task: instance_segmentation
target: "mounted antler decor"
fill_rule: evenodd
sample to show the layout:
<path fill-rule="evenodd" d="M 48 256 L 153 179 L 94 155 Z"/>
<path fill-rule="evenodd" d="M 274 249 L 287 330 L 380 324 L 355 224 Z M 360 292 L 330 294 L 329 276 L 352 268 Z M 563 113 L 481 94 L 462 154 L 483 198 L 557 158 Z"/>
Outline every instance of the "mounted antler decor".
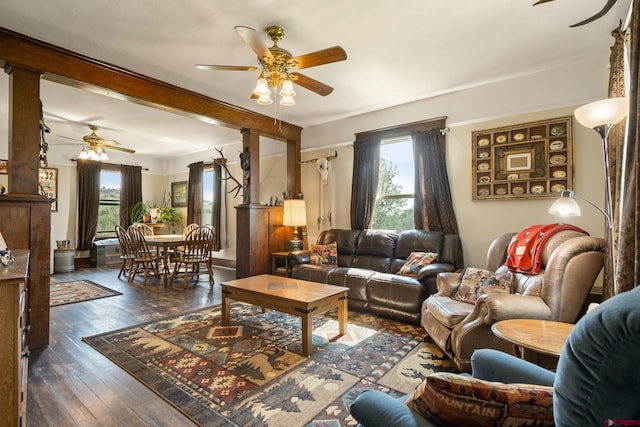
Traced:
<path fill-rule="evenodd" d="M 589 18 L 569 26 L 572 27 L 576 27 L 581 26 L 594 21 L 602 17 L 608 13 L 610 9 L 612 9 L 615 4 L 617 0 L 607 0 L 607 2 L 601 11 Z M 539 0 L 532 5 L 534 6 L 549 2 L 554 0 Z"/>
<path fill-rule="evenodd" d="M 242 183 L 237 180 L 230 172 L 228 168 L 226 163 L 226 159 L 223 154 L 222 150 L 214 147 L 216 151 L 220 154 L 220 159 L 214 159 L 214 162 L 220 165 L 226 172 L 227 177 L 220 179 L 227 180 L 232 179 L 236 184 L 232 189 L 227 192 L 232 193 L 234 198 L 238 196 L 240 191 L 243 187 Z"/>

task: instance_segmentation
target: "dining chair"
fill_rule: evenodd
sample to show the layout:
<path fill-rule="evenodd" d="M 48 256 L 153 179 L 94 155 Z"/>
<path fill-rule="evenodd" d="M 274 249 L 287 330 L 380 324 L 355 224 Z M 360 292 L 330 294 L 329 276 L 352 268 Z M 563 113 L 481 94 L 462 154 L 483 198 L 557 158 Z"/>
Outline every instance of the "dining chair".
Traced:
<path fill-rule="evenodd" d="M 171 280 L 172 284 L 178 274 L 183 275 L 183 287 L 186 288 L 188 282 L 188 278 L 194 276 L 199 280 L 200 268 L 201 264 L 205 266 L 209 275 L 209 279 L 210 289 L 213 289 L 214 278 L 210 252 L 213 241 L 213 233 L 211 229 L 207 227 L 197 227 L 190 231 L 186 236 L 183 250 L 176 252 Z"/>
<path fill-rule="evenodd" d="M 155 251 L 150 250 L 143 233 L 138 227 L 132 225 L 128 229 L 135 255 L 133 263 L 134 265 L 129 276 L 129 282 L 133 282 L 138 272 L 144 269 L 144 274 L 143 285 L 146 286 L 147 278 L 149 275 L 157 278 L 162 278 L 164 270 L 162 264 L 163 257 Z"/>
<path fill-rule="evenodd" d="M 146 224 L 142 223 L 135 223 L 130 226 L 131 227 L 135 228 L 140 231 L 141 231 L 144 236 L 153 236 L 154 234 L 154 229 L 150 226 Z"/>
<path fill-rule="evenodd" d="M 129 234 L 125 228 L 119 225 L 118 224 L 115 228 L 116 235 L 120 244 L 121 252 L 120 258 L 122 262 L 118 276 L 118 280 L 124 272 L 126 277 L 130 276 L 134 265 L 135 255 L 135 251 L 133 247 L 133 243 Z"/>

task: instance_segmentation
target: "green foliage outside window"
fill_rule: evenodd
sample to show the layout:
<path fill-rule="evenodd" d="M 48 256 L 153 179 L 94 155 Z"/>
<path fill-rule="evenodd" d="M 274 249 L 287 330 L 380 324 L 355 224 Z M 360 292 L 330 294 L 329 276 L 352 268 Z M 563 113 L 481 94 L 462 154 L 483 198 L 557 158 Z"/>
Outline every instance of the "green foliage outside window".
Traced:
<path fill-rule="evenodd" d="M 402 186 L 394 182 L 394 178 L 398 175 L 398 169 L 394 164 L 386 159 L 381 159 L 378 186 L 378 199 L 376 200 L 372 222 L 370 228 L 375 229 L 403 230 L 414 228 L 413 215 L 413 206 L 409 201 L 414 197 L 401 194 Z"/>

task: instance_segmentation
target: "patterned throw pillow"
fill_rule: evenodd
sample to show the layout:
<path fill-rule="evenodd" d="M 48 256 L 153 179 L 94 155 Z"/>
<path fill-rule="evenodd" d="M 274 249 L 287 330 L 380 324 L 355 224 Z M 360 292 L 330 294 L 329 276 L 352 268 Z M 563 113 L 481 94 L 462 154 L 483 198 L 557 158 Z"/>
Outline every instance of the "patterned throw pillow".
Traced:
<path fill-rule="evenodd" d="M 430 264 L 435 261 L 437 257 L 437 253 L 423 252 L 411 252 L 409 256 L 403 266 L 398 270 L 397 274 L 402 275 L 412 276 L 416 276 L 422 267 Z"/>
<path fill-rule="evenodd" d="M 501 269 L 495 273 L 487 270 L 469 267 L 467 267 L 460 276 L 459 287 L 453 299 L 469 303 L 475 304 L 479 296 L 488 293 L 510 293 L 512 288 L 513 274 L 507 269 Z"/>
<path fill-rule="evenodd" d="M 337 265 L 337 244 L 338 243 L 334 242 L 326 245 L 312 245 L 310 248 L 310 264 L 315 265 Z"/>
<path fill-rule="evenodd" d="M 518 426 L 522 425 L 553 426 L 553 387 L 527 384 L 506 384 L 498 382 L 491 382 L 451 373 L 443 372 L 428 375 L 407 400 L 406 404 L 432 422 L 438 425 L 457 426 Z"/>

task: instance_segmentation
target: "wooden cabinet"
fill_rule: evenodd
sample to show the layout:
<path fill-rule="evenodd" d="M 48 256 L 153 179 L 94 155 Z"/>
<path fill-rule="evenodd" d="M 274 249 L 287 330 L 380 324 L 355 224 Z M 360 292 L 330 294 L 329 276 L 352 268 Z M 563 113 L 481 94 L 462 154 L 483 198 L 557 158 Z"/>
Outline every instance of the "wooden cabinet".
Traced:
<path fill-rule="evenodd" d="M 271 253 L 285 250 L 285 235 L 283 223 L 283 210 L 282 206 L 242 205 L 236 207 L 237 213 L 236 273 L 237 279 L 255 275 L 271 273 Z"/>
<path fill-rule="evenodd" d="M 6 266 L 0 264 L 0 328 L 1 332 L 0 337 L 0 425 L 7 426 L 26 426 L 26 414 L 28 359 L 29 354 L 25 336 L 28 330 L 25 313 L 26 301 L 26 293 L 29 259 L 29 250 L 17 250 L 13 252 L 14 262 Z"/>

